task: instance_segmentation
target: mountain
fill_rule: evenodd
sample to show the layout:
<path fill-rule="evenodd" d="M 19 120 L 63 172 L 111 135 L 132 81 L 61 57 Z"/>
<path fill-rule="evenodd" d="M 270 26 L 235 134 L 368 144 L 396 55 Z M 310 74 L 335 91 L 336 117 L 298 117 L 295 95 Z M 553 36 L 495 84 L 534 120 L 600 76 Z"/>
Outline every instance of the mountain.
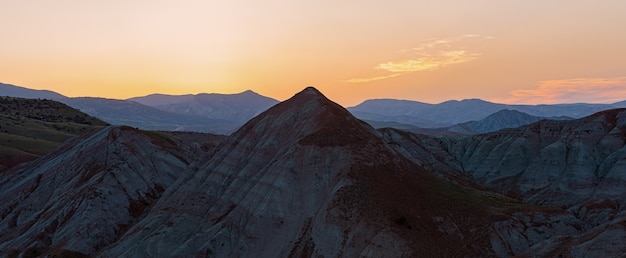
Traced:
<path fill-rule="evenodd" d="M 81 111 L 115 125 L 126 125 L 147 130 L 171 130 L 205 132 L 221 134 L 229 134 L 233 132 L 251 118 L 275 104 L 276 100 L 262 96 L 251 91 L 247 91 L 237 94 L 204 94 L 175 96 L 171 95 L 156 94 L 124 100 L 88 97 L 69 98 L 57 93 L 50 91 L 34 90 L 7 84 L 0 84 L 0 96 L 8 96 L 30 98 L 55 99 Z"/>
<path fill-rule="evenodd" d="M 65 141 L 79 135 L 97 130 L 107 125 L 106 123 L 63 104 L 52 100 L 44 99 L 27 99 L 11 97 L 0 97 L 0 172 L 23 162 L 32 160 L 55 149 Z"/>
<path fill-rule="evenodd" d="M 353 117 L 347 110 L 327 99 L 315 88 L 307 88 L 290 99 L 271 108 L 253 119 L 222 142 L 207 151 L 184 145 L 163 134 L 141 131 L 127 127 L 108 127 L 96 133 L 72 140 L 59 149 L 22 168 L 5 171 L 0 179 L 0 248 L 4 255 L 85 256 L 124 257 L 165 256 L 243 256 L 247 257 L 286 256 L 492 256 L 496 254 L 490 247 L 495 223 L 533 206 L 525 206 L 503 196 L 450 183 L 441 179 L 392 149 L 375 129 Z M 538 212 L 558 214 L 559 210 L 548 208 Z"/>
<path fill-rule="evenodd" d="M 243 256 L 247 257 L 322 256 L 414 256 L 418 254 L 439 256 L 481 253 L 488 244 L 488 224 L 474 222 L 488 220 L 489 203 L 480 199 L 481 194 L 443 181 L 405 159 L 386 146 L 375 130 L 352 116 L 343 108 L 327 99 L 314 88 L 307 88 L 290 99 L 273 107 L 251 120 L 220 145 L 212 158 L 193 167 L 192 172 L 186 173 L 164 193 L 142 220 L 134 226 L 116 243 L 102 252 L 102 256 Z M 461 249 L 442 248 L 447 245 L 465 247 Z M 441 194 L 437 190 L 450 191 Z"/>
<path fill-rule="evenodd" d="M 46 90 L 35 90 L 17 86 L 9 84 L 0 83 L 0 96 L 6 96 L 23 98 L 42 99 L 53 99 L 57 100 L 66 98 L 66 97 L 58 93 L 52 91 Z"/>
<path fill-rule="evenodd" d="M 609 110 L 571 121 L 542 120 L 525 126 L 478 135 L 428 136 L 389 128 L 378 130 L 359 120 L 315 89 L 310 87 L 255 117 L 229 136 L 211 143 L 212 136 L 167 134 L 114 126 L 70 140 L 58 149 L 22 166 L 0 172 L 0 256 L 205 257 L 282 257 L 287 256 L 422 257 L 621 257 L 626 251 L 625 169 L 626 151 L 626 109 Z M 189 144 L 183 139 L 209 140 L 208 144 Z"/>
<path fill-rule="evenodd" d="M 211 119 L 226 120 L 242 125 L 250 119 L 279 102 L 277 100 L 260 95 L 252 91 L 248 90 L 237 94 L 213 94 L 182 95 L 176 96 L 170 95 L 156 94 L 128 99 L 142 104 L 173 113 L 203 117 Z"/>
<path fill-rule="evenodd" d="M 610 105 L 617 107 L 618 108 L 626 108 L 626 100 L 625 101 L 617 102 Z"/>
<path fill-rule="evenodd" d="M 492 239 L 492 245 L 507 238 L 516 238 L 516 244 L 512 245 L 510 239 L 499 245 L 513 255 L 542 256 L 603 257 L 621 257 L 626 250 L 622 244 L 626 237 L 626 227 L 623 223 L 626 219 L 625 200 L 626 176 L 623 172 L 626 168 L 626 109 L 615 109 L 597 113 L 591 116 L 569 121 L 542 120 L 526 126 L 480 135 L 430 137 L 387 128 L 381 132 L 395 149 L 416 163 L 447 178 L 453 178 L 459 182 L 469 181 L 484 189 L 502 194 L 529 204 L 547 207 L 559 207 L 570 215 L 560 215 L 557 221 L 554 216 L 519 219 L 514 220 L 500 230 L 498 239 Z M 554 225 L 546 228 L 546 223 Z M 542 224 L 537 220 L 546 220 Z"/>
<path fill-rule="evenodd" d="M 222 134 L 228 133 L 237 128 L 237 124 L 231 121 L 212 119 L 197 116 L 176 114 L 140 104 L 132 101 L 100 98 L 94 98 L 82 97 L 80 98 L 69 98 L 61 100 L 63 102 L 86 113 L 101 119 L 115 125 L 126 125 L 147 130 L 189 131 L 208 132 Z"/>
<path fill-rule="evenodd" d="M 460 101 L 453 100 L 444 102 L 437 104 L 430 104 L 418 102 L 402 100 L 384 99 L 377 99 L 373 100 L 368 100 L 356 106 L 347 109 L 360 119 L 387 122 L 395 122 L 405 124 L 410 124 L 425 128 L 436 128 L 447 127 L 462 123 L 480 120 L 498 111 L 505 109 L 519 111 L 533 116 L 544 117 L 565 117 L 580 118 L 604 110 L 621 107 L 619 102 L 614 104 L 565 104 L 543 105 L 512 105 L 493 103 L 477 99 L 468 99 Z"/>
<path fill-rule="evenodd" d="M 376 99 L 372 100 L 368 100 L 354 107 L 347 108 L 348 110 L 361 119 L 403 123 L 429 128 L 450 126 L 456 124 L 471 121 L 479 120 L 502 109 L 504 109 L 505 105 L 491 103 L 475 99 L 471 99 L 460 101 L 448 101 L 438 104 L 430 104 L 404 100 L 382 99 Z M 375 116 L 382 116 L 379 119 Z"/>
<path fill-rule="evenodd" d="M 488 116 L 478 121 L 472 121 L 460 124 L 447 128 L 443 128 L 444 131 L 475 134 L 476 133 L 484 133 L 493 132 L 507 128 L 514 128 L 533 123 L 543 119 L 562 120 L 568 120 L 568 118 L 562 117 L 557 117 L 549 118 L 534 116 L 521 112 L 520 111 L 504 109 Z"/>

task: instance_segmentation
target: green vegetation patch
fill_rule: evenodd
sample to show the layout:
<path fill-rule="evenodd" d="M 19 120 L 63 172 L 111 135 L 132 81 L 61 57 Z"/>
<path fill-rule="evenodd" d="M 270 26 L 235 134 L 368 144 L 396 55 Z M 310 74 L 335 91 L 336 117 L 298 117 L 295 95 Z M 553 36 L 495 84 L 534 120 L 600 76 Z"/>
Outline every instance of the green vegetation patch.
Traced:
<path fill-rule="evenodd" d="M 6 97 L 0 97 L 0 168 L 6 168 L 17 164 L 21 161 L 31 160 L 55 149 L 64 142 L 73 137 L 98 130 L 109 124 L 83 113 L 62 103 L 51 100 L 29 99 Z"/>

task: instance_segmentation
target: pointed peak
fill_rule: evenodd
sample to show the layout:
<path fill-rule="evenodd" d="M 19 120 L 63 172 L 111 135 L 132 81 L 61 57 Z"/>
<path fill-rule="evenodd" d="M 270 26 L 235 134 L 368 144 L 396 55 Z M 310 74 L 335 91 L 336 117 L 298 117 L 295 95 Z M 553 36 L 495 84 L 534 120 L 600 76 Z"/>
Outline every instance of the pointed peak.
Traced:
<path fill-rule="evenodd" d="M 259 95 L 259 94 L 251 90 L 246 90 L 240 93 L 238 94 L 241 95 Z"/>
<path fill-rule="evenodd" d="M 344 109 L 343 107 L 329 99 L 321 92 L 315 88 L 310 86 L 297 93 L 289 99 L 283 102 L 286 106 L 292 106 L 296 108 L 304 107 L 305 105 L 324 106 L 329 105 L 339 107 L 340 109 Z"/>
<path fill-rule="evenodd" d="M 272 139 L 276 142 L 291 143 L 313 143 L 326 146 L 344 145 L 367 142 L 368 137 L 376 134 L 373 128 L 353 116 L 343 107 L 327 98 L 319 91 L 312 87 L 308 87 L 288 99 L 276 105 L 249 121 L 232 135 L 235 140 L 247 135 L 253 135 L 258 139 Z"/>
<path fill-rule="evenodd" d="M 332 102 L 334 105 L 335 103 L 328 99 L 325 95 L 315 88 L 311 86 L 309 86 L 304 89 L 296 94 L 291 98 L 289 100 L 285 101 L 287 103 L 300 102 L 306 102 L 314 100 L 325 102 Z"/>
<path fill-rule="evenodd" d="M 323 95 L 320 91 L 313 87 L 311 86 L 309 86 L 307 87 L 298 94 L 302 94 L 317 95 L 323 96 Z"/>

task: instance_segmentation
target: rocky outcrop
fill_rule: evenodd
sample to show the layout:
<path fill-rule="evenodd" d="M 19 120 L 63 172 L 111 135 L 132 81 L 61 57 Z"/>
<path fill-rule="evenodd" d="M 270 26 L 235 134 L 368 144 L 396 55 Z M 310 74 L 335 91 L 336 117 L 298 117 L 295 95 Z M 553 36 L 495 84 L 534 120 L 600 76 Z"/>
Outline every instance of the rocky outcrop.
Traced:
<path fill-rule="evenodd" d="M 178 143 L 154 133 L 138 131 L 128 127 L 108 127 L 95 133 L 71 140 L 55 151 L 21 167 L 3 172 L 0 178 L 0 256 L 15 255 L 92 255 L 114 242 L 130 227 L 140 219 L 147 210 L 175 180 L 192 160 L 191 151 Z"/>

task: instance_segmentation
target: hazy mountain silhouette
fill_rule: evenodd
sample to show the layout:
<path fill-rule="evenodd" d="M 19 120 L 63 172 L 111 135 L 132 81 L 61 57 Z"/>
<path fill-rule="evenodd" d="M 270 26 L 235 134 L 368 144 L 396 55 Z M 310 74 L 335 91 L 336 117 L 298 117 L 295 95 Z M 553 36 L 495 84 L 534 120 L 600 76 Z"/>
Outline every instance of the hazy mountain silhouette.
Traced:
<path fill-rule="evenodd" d="M 65 96 L 55 92 L 47 90 L 35 90 L 13 85 L 0 83 L 0 96 L 6 96 L 23 98 L 27 98 L 38 99 L 36 98 L 45 99 L 52 99 L 57 100 L 67 98 Z"/>
<path fill-rule="evenodd" d="M 128 99 L 142 104 L 173 113 L 203 117 L 211 119 L 215 119 L 231 121 L 239 125 L 242 125 L 256 115 L 266 110 L 279 102 L 277 100 L 260 95 L 252 91 L 248 90 L 237 94 L 206 94 L 206 93 L 194 95 L 172 95 L 156 94 Z"/>
<path fill-rule="evenodd" d="M 452 133 L 467 134 L 489 133 L 508 128 L 515 128 L 533 123 L 544 119 L 559 120 L 570 120 L 573 118 L 563 117 L 553 117 L 549 118 L 543 117 L 533 116 L 519 111 L 504 109 L 488 116 L 478 121 L 472 121 L 459 124 L 449 127 L 430 129 L 416 129 L 408 130 L 422 133 L 425 132 L 432 134 Z"/>
<path fill-rule="evenodd" d="M 368 120 L 409 124 L 424 128 L 434 128 L 447 127 L 462 123 L 481 120 L 498 111 L 505 109 L 519 111 L 533 116 L 542 117 L 567 117 L 578 118 L 589 115 L 604 110 L 621 107 L 625 104 L 620 102 L 613 104 L 565 104 L 543 105 L 513 105 L 493 103 L 477 99 L 468 99 L 460 101 L 453 100 L 444 102 L 437 104 L 429 104 L 418 102 L 402 100 L 384 99 L 377 99 L 373 100 L 368 100 L 356 106 L 348 108 L 355 116 L 361 119 Z"/>
<path fill-rule="evenodd" d="M 82 97 L 80 98 L 68 98 L 61 101 L 84 112 L 104 120 L 115 125 L 126 125 L 142 129 L 151 130 L 186 131 L 208 132 L 221 134 L 225 134 L 237 128 L 237 124 L 231 121 L 212 119 L 190 115 L 183 115 L 161 110 L 131 101 L 111 99 Z"/>
<path fill-rule="evenodd" d="M 265 97 L 251 91 L 247 91 L 237 94 L 206 94 L 174 96 L 158 94 L 124 100 L 89 97 L 68 98 L 60 94 L 50 91 L 34 90 L 7 84 L 0 84 L 0 96 L 8 96 L 28 98 L 36 98 L 55 99 L 66 104 L 114 125 L 125 125 L 150 130 L 176 130 L 206 132 L 222 134 L 230 134 L 250 119 L 278 102 L 273 99 Z"/>

